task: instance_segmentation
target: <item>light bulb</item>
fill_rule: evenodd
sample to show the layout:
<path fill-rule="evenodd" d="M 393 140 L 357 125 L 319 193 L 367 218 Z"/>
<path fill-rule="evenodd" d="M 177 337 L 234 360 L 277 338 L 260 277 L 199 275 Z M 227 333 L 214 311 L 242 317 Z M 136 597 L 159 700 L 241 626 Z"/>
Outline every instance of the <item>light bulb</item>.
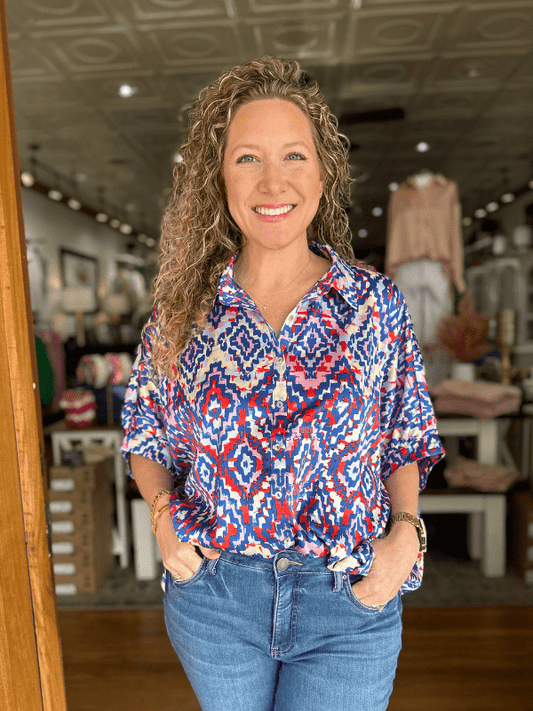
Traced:
<path fill-rule="evenodd" d="M 21 181 L 24 186 L 29 188 L 33 186 L 35 182 L 35 178 L 32 173 L 28 171 L 24 171 L 21 175 Z"/>

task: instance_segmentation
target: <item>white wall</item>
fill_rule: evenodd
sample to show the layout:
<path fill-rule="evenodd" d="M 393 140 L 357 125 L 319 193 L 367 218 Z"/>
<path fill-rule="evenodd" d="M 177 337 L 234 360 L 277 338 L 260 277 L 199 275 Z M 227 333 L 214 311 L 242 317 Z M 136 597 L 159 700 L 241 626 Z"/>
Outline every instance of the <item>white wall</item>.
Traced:
<path fill-rule="evenodd" d="M 73 211 L 63 204 L 55 203 L 45 196 L 30 189 L 22 188 L 23 213 L 27 243 L 35 248 L 45 261 L 45 301 L 40 304 L 32 304 L 33 309 L 39 308 L 37 324 L 45 327 L 50 326 L 55 313 L 59 308 L 62 285 L 60 258 L 60 249 L 66 249 L 96 258 L 98 262 L 98 283 L 107 289 L 116 275 L 116 258 L 126 252 L 126 245 L 133 240 L 106 225 L 100 224 L 87 215 Z M 65 329 L 64 336 L 74 335 L 74 317 L 69 317 L 61 320 L 61 327 Z"/>

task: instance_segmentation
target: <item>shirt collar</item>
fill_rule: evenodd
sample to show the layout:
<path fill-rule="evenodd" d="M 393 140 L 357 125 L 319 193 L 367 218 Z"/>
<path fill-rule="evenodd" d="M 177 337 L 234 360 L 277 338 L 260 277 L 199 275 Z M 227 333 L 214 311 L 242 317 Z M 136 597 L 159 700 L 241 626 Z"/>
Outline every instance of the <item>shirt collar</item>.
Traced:
<path fill-rule="evenodd" d="M 329 245 L 315 242 L 310 242 L 308 246 L 315 254 L 328 258 L 332 263 L 330 268 L 317 284 L 320 294 L 325 294 L 333 288 L 349 305 L 356 309 L 358 308 L 361 285 L 358 276 L 354 271 L 354 266 L 349 264 L 336 253 Z M 239 253 L 239 251 L 231 257 L 220 278 L 217 296 L 221 303 L 234 306 L 240 304 L 253 307 L 254 305 L 247 293 L 234 281 L 233 275 L 234 265 Z M 366 272 L 374 271 L 372 267 L 362 264 Z"/>

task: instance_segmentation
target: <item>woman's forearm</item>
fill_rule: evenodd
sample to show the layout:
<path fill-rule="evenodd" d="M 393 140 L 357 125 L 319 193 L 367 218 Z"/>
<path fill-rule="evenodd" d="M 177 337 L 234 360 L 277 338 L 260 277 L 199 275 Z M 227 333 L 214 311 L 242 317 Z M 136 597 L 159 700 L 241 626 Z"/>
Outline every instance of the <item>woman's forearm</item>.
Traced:
<path fill-rule="evenodd" d="M 399 468 L 383 482 L 388 493 L 391 504 L 391 514 L 403 511 L 412 514 L 414 517 L 418 515 L 419 472 L 419 471 L 417 463 L 415 462 Z"/>
<path fill-rule="evenodd" d="M 158 463 L 140 455 L 132 454 L 130 463 L 132 472 L 141 495 L 150 507 L 156 496 L 160 491 L 165 490 L 173 491 L 174 483 L 171 473 L 164 467 Z M 168 500 L 166 496 L 161 498 L 162 503 L 166 503 Z"/>

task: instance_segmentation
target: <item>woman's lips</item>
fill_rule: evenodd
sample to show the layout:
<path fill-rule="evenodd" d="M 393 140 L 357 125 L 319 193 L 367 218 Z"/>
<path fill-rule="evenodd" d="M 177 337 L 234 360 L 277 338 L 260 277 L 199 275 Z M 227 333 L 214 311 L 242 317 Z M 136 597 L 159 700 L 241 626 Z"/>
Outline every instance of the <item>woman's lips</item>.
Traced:
<path fill-rule="evenodd" d="M 267 222 L 278 222 L 286 218 L 293 211 L 296 206 L 292 203 L 287 205 L 259 205 L 253 208 L 253 210 L 260 220 Z"/>

